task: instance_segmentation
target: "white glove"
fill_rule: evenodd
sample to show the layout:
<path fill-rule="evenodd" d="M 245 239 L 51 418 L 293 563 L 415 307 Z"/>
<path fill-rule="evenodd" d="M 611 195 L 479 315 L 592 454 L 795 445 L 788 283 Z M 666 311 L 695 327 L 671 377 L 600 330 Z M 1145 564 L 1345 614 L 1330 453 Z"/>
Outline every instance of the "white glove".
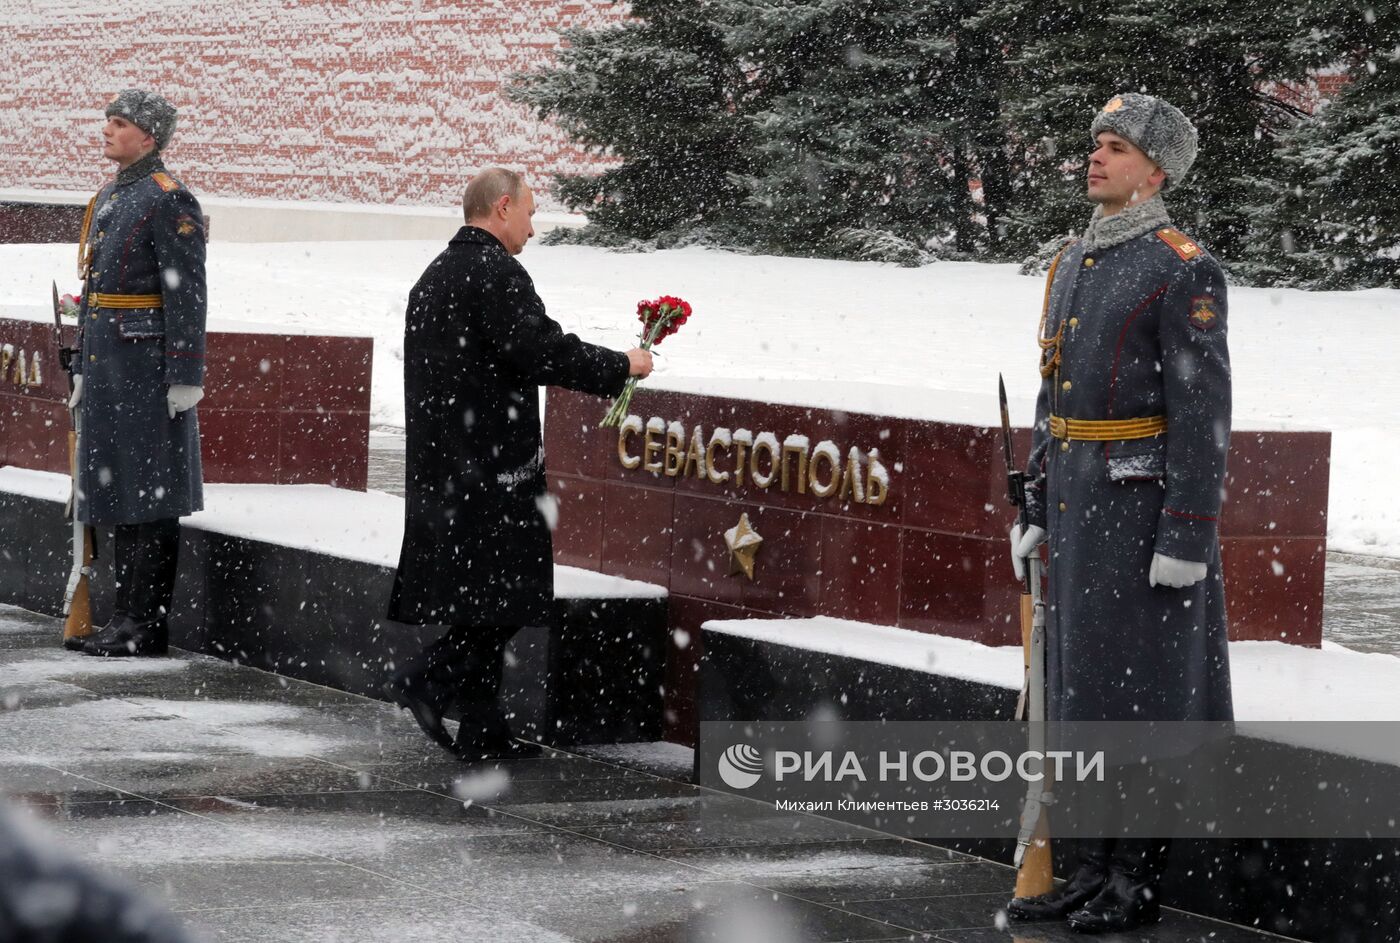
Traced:
<path fill-rule="evenodd" d="M 1156 553 L 1151 562 L 1149 572 L 1149 585 L 1176 588 L 1188 587 L 1204 579 L 1207 574 L 1207 564 L 1180 560 Z"/>
<path fill-rule="evenodd" d="M 168 388 L 167 399 L 169 417 L 173 419 L 178 413 L 186 411 L 194 407 L 202 398 L 204 394 L 203 387 L 183 385 L 172 385 Z"/>
<path fill-rule="evenodd" d="M 1025 576 L 1024 562 L 1046 539 L 1046 533 L 1045 529 L 1036 525 L 1029 526 L 1023 536 L 1019 523 L 1011 528 L 1010 535 L 1013 569 L 1017 580 L 1023 580 Z"/>
<path fill-rule="evenodd" d="M 82 399 L 84 378 L 82 374 L 76 374 L 73 379 L 73 389 L 67 404 L 69 409 L 75 409 Z"/>

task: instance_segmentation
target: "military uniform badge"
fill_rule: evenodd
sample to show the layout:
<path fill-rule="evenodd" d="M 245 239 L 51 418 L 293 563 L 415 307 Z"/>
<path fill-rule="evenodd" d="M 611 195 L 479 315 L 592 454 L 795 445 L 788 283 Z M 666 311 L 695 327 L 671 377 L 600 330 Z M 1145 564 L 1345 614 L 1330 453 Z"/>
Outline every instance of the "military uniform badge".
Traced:
<path fill-rule="evenodd" d="M 1193 326 L 1202 331 L 1209 331 L 1218 323 L 1219 317 L 1216 298 L 1207 295 L 1194 297 L 1191 301 L 1189 319 Z"/>
<path fill-rule="evenodd" d="M 164 172 L 157 172 L 151 175 L 153 180 L 164 192 L 170 192 L 179 189 L 180 185 L 176 180 Z"/>
<path fill-rule="evenodd" d="M 1157 236 L 1165 243 L 1172 248 L 1183 261 L 1189 261 L 1201 255 L 1203 251 L 1198 244 L 1175 228 L 1168 227 L 1157 231 Z"/>

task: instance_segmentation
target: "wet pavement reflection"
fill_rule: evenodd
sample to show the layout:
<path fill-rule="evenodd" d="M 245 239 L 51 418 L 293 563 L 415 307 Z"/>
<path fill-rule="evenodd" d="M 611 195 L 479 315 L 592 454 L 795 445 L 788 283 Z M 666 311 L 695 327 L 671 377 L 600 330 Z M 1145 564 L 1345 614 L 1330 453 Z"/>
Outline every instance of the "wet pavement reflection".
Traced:
<path fill-rule="evenodd" d="M 428 744 L 407 715 L 386 704 L 193 654 L 158 660 L 99 660 L 61 651 L 59 621 L 0 606 L 0 787 L 80 856 L 165 902 L 206 939 L 224 941 L 473 941 L 625 943 L 791 943 L 828 940 L 1057 941 L 1070 938 L 1056 927 L 999 929 L 999 912 L 1015 877 L 1009 868 L 951 851 L 700 789 L 688 783 L 686 751 L 667 744 L 552 751 L 537 759 L 465 765 Z M 1277 938 L 1175 912 L 1151 932 L 1114 939 L 1235 943 Z"/>

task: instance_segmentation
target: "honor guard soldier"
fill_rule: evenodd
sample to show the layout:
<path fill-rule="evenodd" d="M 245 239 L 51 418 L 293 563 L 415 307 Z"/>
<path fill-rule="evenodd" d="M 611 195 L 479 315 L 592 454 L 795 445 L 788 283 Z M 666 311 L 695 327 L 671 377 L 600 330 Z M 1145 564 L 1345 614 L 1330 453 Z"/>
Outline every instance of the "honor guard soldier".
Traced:
<path fill-rule="evenodd" d="M 1041 328 L 1042 372 L 1028 476 L 1029 528 L 1011 533 L 1015 566 L 1048 541 L 1046 700 L 1049 721 L 1227 721 L 1233 718 L 1218 527 L 1231 424 L 1231 374 L 1226 338 L 1227 294 L 1223 269 L 1202 246 L 1173 227 L 1161 195 L 1187 175 L 1197 153 L 1197 130 L 1177 107 L 1147 94 L 1121 94 L 1107 103 L 1092 123 L 1086 194 L 1097 205 L 1085 235 L 1065 246 L 1051 267 Z M 1159 919 L 1166 839 L 1122 839 L 1085 842 L 1071 880 L 1049 894 L 1012 900 L 1007 911 L 1013 919 L 1063 918 L 1083 933 L 1122 931 Z"/>
<path fill-rule="evenodd" d="M 117 163 L 118 173 L 89 203 L 79 243 L 79 267 L 84 286 L 80 317 L 80 346 L 72 401 L 81 418 L 75 473 L 76 514 L 83 524 L 114 527 L 115 613 L 105 627 L 84 638 L 71 638 L 64 644 L 94 656 L 164 655 L 168 642 L 167 617 L 171 604 L 179 547 L 178 518 L 202 509 L 202 480 L 198 426 L 194 407 L 203 394 L 206 309 L 205 222 L 197 199 L 165 169 L 160 156 L 175 130 L 177 111 L 163 96 L 127 88 L 105 108 L 104 156 Z"/>

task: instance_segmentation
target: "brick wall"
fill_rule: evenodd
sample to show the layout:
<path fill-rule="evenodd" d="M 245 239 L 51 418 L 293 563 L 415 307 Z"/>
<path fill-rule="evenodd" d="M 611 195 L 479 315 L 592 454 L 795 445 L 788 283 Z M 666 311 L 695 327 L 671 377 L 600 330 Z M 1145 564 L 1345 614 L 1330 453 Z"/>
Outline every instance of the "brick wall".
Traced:
<path fill-rule="evenodd" d="M 94 0 L 0 0 L 0 34 L 6 38 L 0 65 L 0 188 L 95 190 L 110 171 L 100 149 L 101 109 L 117 90 L 131 85 L 156 89 L 181 107 L 180 129 L 168 151 L 168 164 L 198 193 L 217 196 L 415 205 L 453 205 L 470 168 L 499 163 L 524 168 L 538 186 L 555 173 L 596 170 L 605 163 L 572 144 L 555 126 L 537 121 L 527 108 L 504 101 L 499 90 L 510 74 L 548 63 L 559 46 L 558 30 L 572 26 L 594 27 L 621 20 L 626 6 L 609 0 L 266 0 L 98 3 Z"/>

